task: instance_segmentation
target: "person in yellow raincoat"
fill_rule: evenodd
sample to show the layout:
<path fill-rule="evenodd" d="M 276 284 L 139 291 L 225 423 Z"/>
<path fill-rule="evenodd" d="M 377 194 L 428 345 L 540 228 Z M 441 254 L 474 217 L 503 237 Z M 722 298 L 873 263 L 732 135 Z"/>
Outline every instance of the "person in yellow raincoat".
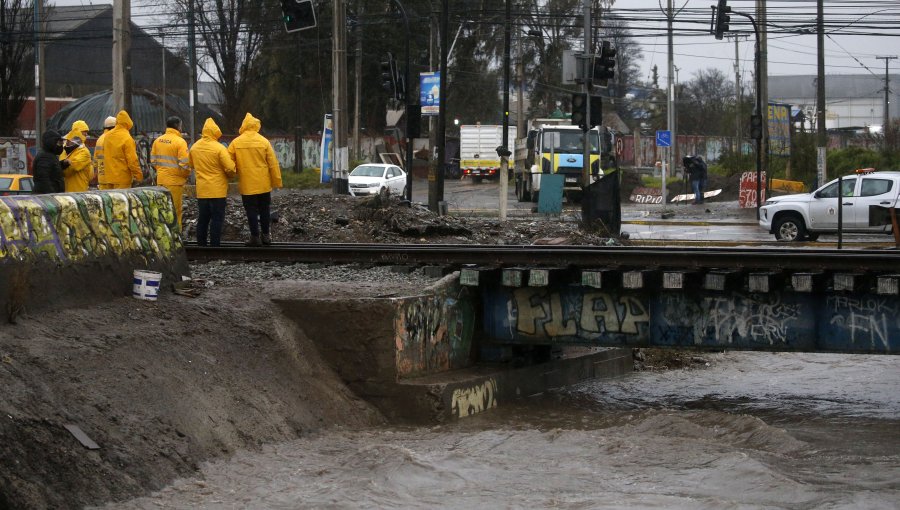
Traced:
<path fill-rule="evenodd" d="M 106 135 L 116 126 L 116 117 L 108 116 L 104 121 L 104 131 L 96 141 L 93 154 L 93 159 L 94 175 L 92 181 L 92 185 L 98 185 L 100 177 L 100 175 L 104 174 L 104 145 Z"/>
<path fill-rule="evenodd" d="M 228 151 L 235 163 L 238 177 L 238 187 L 247 216 L 251 236 L 247 246 L 271 245 L 270 222 L 271 190 L 282 186 L 282 179 L 279 165 L 271 142 L 258 133 L 261 127 L 260 120 L 247 113 L 240 128 L 240 135 L 229 144 Z"/>
<path fill-rule="evenodd" d="M 88 124 L 82 120 L 76 120 L 72 125 L 71 131 L 65 136 L 64 152 L 60 156 L 60 160 L 69 162 L 63 171 L 66 192 L 83 192 L 88 190 L 90 182 L 93 176 L 93 168 L 92 159 L 89 149 L 85 146 L 89 129 Z"/>
<path fill-rule="evenodd" d="M 171 195 L 176 214 L 179 230 L 182 226 L 182 207 L 183 187 L 191 173 L 188 164 L 188 146 L 181 134 L 182 121 L 179 117 L 173 116 L 167 119 L 166 124 L 167 128 L 164 134 L 156 139 L 152 145 L 150 156 L 150 163 L 155 169 L 157 173 L 156 179 L 158 185 L 163 186 L 169 190 Z"/>
<path fill-rule="evenodd" d="M 103 146 L 103 161 L 102 172 L 98 177 L 99 189 L 120 189 L 132 187 L 142 180 L 143 176 L 137 156 L 136 144 L 130 133 L 133 123 L 129 115 L 125 110 L 121 110 L 116 116 L 116 126 L 105 135 Z"/>
<path fill-rule="evenodd" d="M 202 137 L 191 146 L 189 153 L 189 165 L 195 171 L 196 193 L 198 208 L 197 243 L 201 246 L 219 246 L 227 202 L 228 180 L 236 175 L 235 165 L 226 148 L 218 141 L 221 136 L 221 130 L 211 118 L 207 118 L 201 132 Z"/>

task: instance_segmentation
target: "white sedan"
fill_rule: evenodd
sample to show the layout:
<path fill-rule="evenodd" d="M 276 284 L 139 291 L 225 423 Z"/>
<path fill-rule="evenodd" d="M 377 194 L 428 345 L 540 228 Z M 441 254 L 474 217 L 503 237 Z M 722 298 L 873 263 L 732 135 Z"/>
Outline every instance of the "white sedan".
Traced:
<path fill-rule="evenodd" d="M 372 195 L 383 193 L 388 193 L 402 196 L 406 185 L 406 173 L 398 166 L 391 164 L 383 164 L 367 163 L 356 167 L 349 175 L 349 191 L 352 196 Z"/>

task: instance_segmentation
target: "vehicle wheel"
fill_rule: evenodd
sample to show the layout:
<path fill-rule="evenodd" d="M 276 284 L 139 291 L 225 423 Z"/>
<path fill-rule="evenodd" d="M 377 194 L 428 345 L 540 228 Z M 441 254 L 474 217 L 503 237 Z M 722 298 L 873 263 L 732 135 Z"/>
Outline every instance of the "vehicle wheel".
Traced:
<path fill-rule="evenodd" d="M 818 233 L 813 233 L 807 232 L 806 236 L 804 237 L 809 241 L 814 242 L 818 240 L 820 234 Z"/>
<path fill-rule="evenodd" d="M 385 199 L 387 199 L 390 193 L 390 192 L 387 187 L 382 187 L 379 192 L 380 198 Z"/>
<path fill-rule="evenodd" d="M 774 229 L 775 238 L 780 241 L 785 241 L 794 242 L 803 240 L 806 235 L 806 228 L 801 218 L 796 215 L 791 214 L 779 217 L 775 222 Z"/>
<path fill-rule="evenodd" d="M 530 201 L 531 195 L 527 188 L 527 183 L 521 179 L 517 178 L 516 181 L 516 186 L 517 198 L 519 202 L 526 202 Z"/>

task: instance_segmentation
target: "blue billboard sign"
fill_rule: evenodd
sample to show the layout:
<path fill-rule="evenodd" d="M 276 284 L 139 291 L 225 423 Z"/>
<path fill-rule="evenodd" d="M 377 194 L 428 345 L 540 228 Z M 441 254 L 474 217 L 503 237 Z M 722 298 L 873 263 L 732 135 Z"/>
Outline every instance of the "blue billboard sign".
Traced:
<path fill-rule="evenodd" d="M 440 72 L 424 72 L 420 74 L 420 96 L 421 112 L 422 116 L 436 116 L 439 114 L 440 88 Z"/>

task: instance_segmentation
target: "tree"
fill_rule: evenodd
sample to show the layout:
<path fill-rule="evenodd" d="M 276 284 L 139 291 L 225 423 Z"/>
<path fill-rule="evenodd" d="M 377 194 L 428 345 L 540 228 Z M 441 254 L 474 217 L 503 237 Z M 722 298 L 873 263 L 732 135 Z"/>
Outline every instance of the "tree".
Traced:
<path fill-rule="evenodd" d="M 198 67 L 219 87 L 222 99 L 223 131 L 237 131 L 248 108 L 248 93 L 254 87 L 260 86 L 255 61 L 263 44 L 276 28 L 280 30 L 280 2 L 269 0 L 254 2 L 247 0 L 174 0 L 179 7 L 173 16 L 177 24 L 185 24 L 188 20 L 188 2 L 193 1 L 197 39 Z M 207 65 L 212 69 L 207 72 Z"/>
<path fill-rule="evenodd" d="M 33 58 L 33 3 L 25 0 L 0 0 L 0 135 L 10 136 L 14 135 L 17 120 L 24 106 L 33 78 L 33 66 L 29 60 Z"/>
<path fill-rule="evenodd" d="M 718 69 L 711 68 L 706 70 L 700 70 L 694 73 L 694 77 L 680 89 L 677 95 L 676 109 L 680 134 L 709 135 L 720 136 L 724 134 L 733 132 L 735 104 L 734 97 L 734 84 Z"/>
<path fill-rule="evenodd" d="M 616 113 L 626 122 L 634 120 L 636 108 L 631 102 L 624 99 L 630 87 L 639 83 L 639 76 L 640 70 L 638 64 L 642 57 L 640 47 L 633 38 L 626 22 L 614 17 L 602 18 L 602 31 L 600 37 L 594 39 L 595 51 L 597 54 L 602 40 L 608 40 L 616 51 L 616 62 L 614 78 L 610 81 L 607 91 L 609 97 L 613 99 Z"/>

